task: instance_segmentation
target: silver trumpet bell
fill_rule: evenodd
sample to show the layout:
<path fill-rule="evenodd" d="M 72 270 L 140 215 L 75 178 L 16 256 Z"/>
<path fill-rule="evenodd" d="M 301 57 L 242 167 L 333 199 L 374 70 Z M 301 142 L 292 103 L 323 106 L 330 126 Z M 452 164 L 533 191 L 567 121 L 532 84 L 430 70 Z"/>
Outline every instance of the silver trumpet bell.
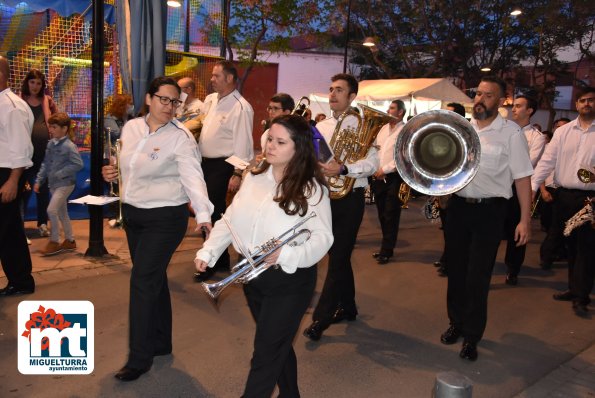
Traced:
<path fill-rule="evenodd" d="M 232 274 L 221 281 L 209 284 L 203 282 L 201 285 L 206 293 L 213 299 L 216 300 L 223 290 L 230 285 L 234 283 L 248 283 L 270 267 L 276 265 L 265 262 L 266 257 L 278 250 L 282 247 L 287 244 L 291 247 L 301 244 L 309 239 L 311 235 L 311 231 L 307 229 L 296 230 L 308 220 L 316 216 L 316 212 L 311 212 L 309 215 L 303 218 L 297 223 L 278 237 L 272 238 L 257 247 L 255 251 L 241 261 L 232 268 Z M 302 235 L 303 239 L 298 240 Z"/>
<path fill-rule="evenodd" d="M 479 136 L 471 124 L 464 118 L 458 114 L 447 110 L 432 110 L 420 114 L 408 121 L 399 134 L 395 148 L 394 158 L 398 172 L 406 183 L 415 190 L 421 193 L 434 196 L 438 196 L 450 194 L 460 190 L 472 180 L 478 170 L 481 151 Z"/>

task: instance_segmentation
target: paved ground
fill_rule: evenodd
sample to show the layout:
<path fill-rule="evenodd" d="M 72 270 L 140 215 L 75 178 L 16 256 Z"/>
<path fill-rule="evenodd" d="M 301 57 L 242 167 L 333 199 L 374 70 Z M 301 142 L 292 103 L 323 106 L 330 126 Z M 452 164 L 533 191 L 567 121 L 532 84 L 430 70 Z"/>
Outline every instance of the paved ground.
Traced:
<path fill-rule="evenodd" d="M 303 397 L 430 397 L 437 373 L 444 371 L 456 371 L 469 377 L 474 384 L 473 397 L 595 397 L 595 323 L 591 317 L 578 318 L 567 304 L 551 300 L 552 293 L 566 286 L 566 269 L 560 263 L 547 273 L 537 266 L 538 244 L 543 237 L 535 222 L 533 239 L 529 244 L 526 264 L 517 287 L 504 285 L 502 250 L 499 254 L 490 292 L 488 328 L 479 348 L 479 361 L 470 364 L 458 358 L 459 346 L 440 345 L 439 335 L 448 325 L 445 306 L 446 279 L 437 277 L 432 262 L 439 257 L 442 247 L 441 231 L 421 215 L 422 200 L 417 200 L 403 213 L 396 259 L 383 267 L 376 264 L 370 258 L 380 239 L 375 209 L 368 206 L 353 258 L 360 316 L 357 321 L 332 326 L 318 343 L 309 342 L 299 334 L 295 340 L 301 392 Z M 38 288 L 34 295 L 0 299 L 0 397 L 238 397 L 242 392 L 251 356 L 254 325 L 239 287 L 228 288 L 216 309 L 191 279 L 193 256 L 202 241 L 190 230 L 168 269 L 174 314 L 174 355 L 156 359 L 152 370 L 136 382 L 122 383 L 113 378 L 113 372 L 124 364 L 127 348 L 129 255 L 123 232 L 105 227 L 105 245 L 112 257 L 97 259 L 84 257 L 88 239 L 88 221 L 74 221 L 78 252 L 42 258 L 38 253 L 46 239 L 34 238 L 31 249 Z M 32 300 L 82 299 L 93 301 L 95 308 L 96 370 L 89 376 L 24 376 L 17 371 L 17 305 L 23 299 Z M 327 264 L 325 259 L 319 266 L 318 295 L 323 282 Z M 302 329 L 311 321 L 309 312 L 302 322 Z M 0 286 L 7 280 L 0 273 Z"/>

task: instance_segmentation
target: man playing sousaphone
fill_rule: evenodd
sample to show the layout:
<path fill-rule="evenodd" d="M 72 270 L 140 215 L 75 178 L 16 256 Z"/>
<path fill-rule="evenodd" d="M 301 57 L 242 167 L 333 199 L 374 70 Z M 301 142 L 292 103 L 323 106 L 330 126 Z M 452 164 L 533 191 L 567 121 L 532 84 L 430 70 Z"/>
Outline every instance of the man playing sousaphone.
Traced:
<path fill-rule="evenodd" d="M 556 192 L 553 211 L 552 228 L 564 229 L 564 223 L 582 208 L 586 199 L 595 197 L 595 181 L 582 179 L 577 174 L 581 169 L 592 170 L 595 164 L 595 87 L 581 88 L 576 97 L 576 108 L 579 114 L 576 119 L 558 128 L 537 166 L 531 182 L 534 196 L 540 185 L 553 170 L 554 183 L 559 187 Z M 568 290 L 554 294 L 553 299 L 560 301 L 572 301 L 574 310 L 579 316 L 588 313 L 589 296 L 593 286 L 595 274 L 595 232 L 590 223 L 586 223 L 574 229 L 567 239 L 568 249 Z"/>

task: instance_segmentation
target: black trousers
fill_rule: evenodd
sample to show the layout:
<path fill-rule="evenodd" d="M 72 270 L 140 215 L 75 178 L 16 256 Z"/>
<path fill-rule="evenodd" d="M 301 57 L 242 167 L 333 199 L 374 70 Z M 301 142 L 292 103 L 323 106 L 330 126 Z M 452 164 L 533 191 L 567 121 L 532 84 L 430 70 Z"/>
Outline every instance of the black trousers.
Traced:
<path fill-rule="evenodd" d="M 544 203 L 544 207 L 549 208 L 549 221 L 546 236 L 540 247 L 540 261 L 544 264 L 551 264 L 559 258 L 560 254 L 566 253 L 566 240 L 563 234 L 565 221 L 573 214 L 568 215 L 572 210 L 571 208 L 566 211 L 557 203 L 559 195 L 558 189 L 546 188 L 552 195 L 554 200 L 550 203 Z M 548 213 L 544 211 L 543 215 Z"/>
<path fill-rule="evenodd" d="M 253 357 L 243 397 L 250 398 L 270 397 L 277 384 L 279 388 L 279 397 L 291 398 L 300 396 L 297 381 L 297 360 L 292 344 L 302 318 L 311 300 L 315 288 L 317 272 L 317 266 L 306 268 L 298 268 L 294 274 L 288 274 L 279 269 L 269 269 L 243 287 L 251 313 L 256 323 Z"/>
<path fill-rule="evenodd" d="M 208 193 L 209 199 L 214 206 L 214 210 L 211 219 L 212 224 L 219 220 L 227 208 L 226 199 L 229 181 L 233 174 L 234 168 L 231 164 L 227 163 L 224 158 L 203 158 L 201 164 Z M 230 258 L 227 250 L 222 253 L 214 267 L 215 269 L 229 270 L 230 266 Z"/>
<path fill-rule="evenodd" d="M 4 272 L 8 280 L 8 285 L 26 289 L 35 287 L 35 283 L 31 273 L 32 271 L 32 264 L 20 209 L 21 195 L 25 180 L 23 175 L 18 183 L 18 193 L 16 199 L 7 203 L 0 202 L 0 260 Z M 0 168 L 0 187 L 8 180 L 12 170 L 7 168 Z"/>
<path fill-rule="evenodd" d="M 154 354 L 169 353 L 172 349 L 172 310 L 166 270 L 173 254 L 185 235 L 188 222 L 189 211 L 186 204 L 180 206 L 143 209 L 124 204 L 123 208 L 124 224 L 133 265 L 130 282 L 129 334 L 129 355 L 127 366 L 138 369 L 151 366 Z"/>
<path fill-rule="evenodd" d="M 505 227 L 505 236 L 507 244 L 506 246 L 505 261 L 509 275 L 517 276 L 524 261 L 526 249 L 526 245 L 518 246 L 517 248 L 514 238 L 515 230 L 521 218 L 521 213 L 515 186 L 513 186 L 513 196 L 508 200 Z"/>
<path fill-rule="evenodd" d="M 471 204 L 454 194 L 449 201 L 448 210 L 449 220 L 446 225 L 448 276 L 447 303 L 448 316 L 451 324 L 461 331 L 465 339 L 477 343 L 482 337 L 487 323 L 487 301 L 493 267 L 501 237 L 507 202 L 502 198 L 498 198 L 489 203 Z"/>
<path fill-rule="evenodd" d="M 337 308 L 341 306 L 351 313 L 357 314 L 355 299 L 355 286 L 353 272 L 351 264 L 351 256 L 356 240 L 358 231 L 363 218 L 365 202 L 364 201 L 364 188 L 357 188 L 341 199 L 331 200 L 332 222 L 332 227 L 334 238 L 334 242 L 329 251 L 328 269 L 322 292 L 317 305 L 313 313 L 313 320 L 318 321 L 324 330 L 331 324 L 332 317 Z"/>
<path fill-rule="evenodd" d="M 382 232 L 382 240 L 379 252 L 382 256 L 392 257 L 394 253 L 394 249 L 397 241 L 398 235 L 401 212 L 401 204 L 398 198 L 398 193 L 402 180 L 398 173 L 387 174 L 384 180 L 373 180 L 371 184 L 375 197 L 377 210 Z"/>
<path fill-rule="evenodd" d="M 583 224 L 583 226 L 576 228 L 566 240 L 568 251 L 568 275 L 569 289 L 576 301 L 587 304 L 591 301 L 589 297 L 594 285 L 595 271 L 595 231 L 589 223 Z M 553 224 L 562 225 L 584 206 L 584 200 L 588 197 L 595 198 L 595 191 L 587 191 L 571 189 L 558 188 L 557 193 L 557 197 L 554 203 L 553 216 Z"/>
<path fill-rule="evenodd" d="M 38 227 L 43 224 L 48 224 L 47 206 L 49 205 L 50 195 L 47 181 L 40 186 L 40 192 L 35 194 L 36 196 L 36 203 L 37 225 Z M 25 170 L 25 178 L 32 188 L 35 183 L 37 175 L 41 165 L 42 164 L 35 164 L 29 169 Z M 24 193 L 22 203 L 25 211 L 30 198 L 33 193 L 33 190 Z"/>

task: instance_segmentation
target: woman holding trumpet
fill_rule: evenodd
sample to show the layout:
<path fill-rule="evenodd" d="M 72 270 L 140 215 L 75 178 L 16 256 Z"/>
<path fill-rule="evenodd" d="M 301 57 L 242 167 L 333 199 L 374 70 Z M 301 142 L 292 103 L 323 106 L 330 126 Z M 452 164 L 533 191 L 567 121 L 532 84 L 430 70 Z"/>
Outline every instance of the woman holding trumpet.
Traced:
<path fill-rule="evenodd" d="M 198 227 L 210 230 L 210 217 L 214 206 L 209 202 L 201 168 L 197 143 L 188 130 L 174 118 L 176 108 L 182 103 L 179 99 L 181 90 L 174 79 L 167 77 L 158 77 L 151 82 L 145 100 L 150 112 L 144 117 L 133 119 L 124 125 L 121 136 L 122 145 L 118 160 L 122 183 L 120 189 L 124 225 L 133 266 L 131 271 L 129 320 L 129 354 L 127 364 L 114 376 L 123 381 L 133 381 L 150 369 L 154 356 L 170 354 L 172 350 L 172 318 L 170 296 L 166 272 L 170 259 L 186 233 L 189 214 L 188 201 L 194 210 Z M 108 182 L 118 179 L 118 166 L 108 165 L 102 168 L 103 177 Z"/>
<path fill-rule="evenodd" d="M 317 214 L 303 225 L 312 233 L 309 239 L 296 246 L 285 245 L 270 254 L 265 260 L 266 264 L 275 265 L 244 286 L 244 292 L 251 312 L 256 322 L 256 332 L 250 370 L 243 397 L 270 397 L 276 385 L 279 385 L 279 395 L 285 397 L 299 397 L 297 381 L 297 361 L 292 346 L 293 339 L 314 292 L 317 274 L 316 263 L 326 254 L 333 241 L 329 194 L 325 179 L 320 170 L 315 154 L 309 125 L 302 117 L 295 115 L 285 115 L 273 119 L 266 143 L 266 159 L 261 165 L 246 176 L 241 187 L 224 216 L 238 236 L 243 237 L 248 248 L 254 248 L 272 237 L 276 237 L 312 212 Z M 217 259 L 232 241 L 232 233 L 220 219 L 215 225 L 202 249 L 198 251 L 195 259 L 196 269 L 201 272 L 214 265 Z"/>

